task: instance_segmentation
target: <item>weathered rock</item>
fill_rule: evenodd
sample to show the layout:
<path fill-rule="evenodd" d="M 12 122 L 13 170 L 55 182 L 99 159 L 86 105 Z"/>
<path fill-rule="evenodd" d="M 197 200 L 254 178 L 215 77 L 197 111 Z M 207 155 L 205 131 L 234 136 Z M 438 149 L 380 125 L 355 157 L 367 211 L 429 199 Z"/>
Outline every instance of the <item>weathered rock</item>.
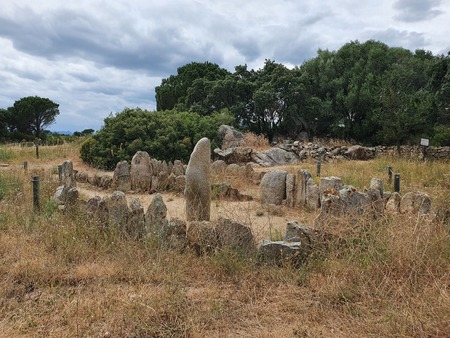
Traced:
<path fill-rule="evenodd" d="M 291 221 L 287 223 L 285 236 L 284 240 L 287 242 L 301 242 L 305 250 L 305 254 L 311 251 L 317 239 L 314 230 L 311 229 L 303 225 L 301 225 L 296 221 Z"/>
<path fill-rule="evenodd" d="M 56 204 L 61 205 L 74 205 L 78 200 L 79 195 L 78 191 L 76 187 L 64 186 L 59 186 L 56 191 L 52 199 Z"/>
<path fill-rule="evenodd" d="M 130 166 L 127 161 L 121 161 L 119 162 L 118 162 L 114 171 L 113 178 L 113 183 L 112 185 L 114 189 L 120 191 L 125 192 L 131 189 L 131 188 Z"/>
<path fill-rule="evenodd" d="M 145 218 L 144 209 L 140 202 L 139 198 L 133 198 L 129 204 L 129 209 L 128 220 L 126 230 L 127 234 L 132 238 L 137 239 L 143 237 L 145 229 Z"/>
<path fill-rule="evenodd" d="M 89 181 L 89 176 L 88 172 L 84 171 L 83 171 L 76 173 L 76 181 L 82 183 L 88 183 Z"/>
<path fill-rule="evenodd" d="M 76 187 L 76 181 L 75 174 L 73 169 L 73 165 L 72 161 L 64 161 L 61 166 L 61 176 L 62 182 L 61 182 L 64 186 L 69 188 L 72 187 Z"/>
<path fill-rule="evenodd" d="M 285 205 L 290 207 L 294 207 L 295 201 L 295 176 L 292 174 L 288 173 L 286 176 L 286 191 L 285 195 L 286 197 L 285 201 Z"/>
<path fill-rule="evenodd" d="M 368 148 L 359 145 L 356 145 L 349 147 L 345 154 L 347 157 L 353 160 L 366 160 L 373 159 L 375 155 L 375 153 L 372 149 Z"/>
<path fill-rule="evenodd" d="M 223 150 L 219 149 L 214 149 L 215 159 L 222 160 L 228 164 L 234 163 L 239 164 L 247 163 L 252 161 L 252 154 L 253 150 L 249 147 L 234 147 Z"/>
<path fill-rule="evenodd" d="M 179 176 L 184 175 L 184 168 L 183 163 L 179 160 L 175 160 L 173 164 L 172 172 L 175 176 L 175 177 Z"/>
<path fill-rule="evenodd" d="M 284 241 L 276 241 L 264 240 L 259 243 L 258 249 L 258 261 L 269 264 L 280 265 L 289 264 L 294 266 L 298 266 L 305 259 L 309 252 L 308 248 L 300 242 Z"/>
<path fill-rule="evenodd" d="M 237 201 L 249 201 L 253 199 L 252 196 L 248 195 L 244 195 L 239 192 L 238 189 L 232 187 L 230 183 L 226 182 L 221 182 L 223 183 L 214 184 L 211 186 L 212 190 L 212 199 L 224 200 Z"/>
<path fill-rule="evenodd" d="M 243 134 L 232 127 L 227 125 L 222 125 L 219 127 L 218 138 L 219 142 L 221 143 L 221 147 L 222 149 L 226 149 L 239 146 L 245 142 L 245 137 Z"/>
<path fill-rule="evenodd" d="M 185 189 L 186 211 L 186 219 L 189 221 L 209 221 L 210 217 L 211 190 L 210 181 L 210 159 L 211 155 L 210 146 L 210 141 L 206 138 L 202 138 L 196 145 L 191 155 L 186 172 L 186 185 Z"/>
<path fill-rule="evenodd" d="M 219 246 L 219 242 L 216 229 L 213 223 L 206 221 L 194 221 L 190 222 L 187 230 L 187 238 L 191 246 L 195 249 L 198 254 L 211 253 Z"/>
<path fill-rule="evenodd" d="M 100 178 L 99 182 L 98 180 L 98 186 L 103 189 L 107 189 L 111 187 L 113 180 L 113 178 L 107 175 L 102 175 Z"/>
<path fill-rule="evenodd" d="M 385 202 L 383 198 L 383 196 L 380 192 L 380 190 L 379 186 L 376 188 L 372 188 L 367 189 L 366 194 L 368 195 L 371 205 L 373 213 L 373 216 L 377 218 L 378 217 L 384 214 Z M 381 189 L 382 191 L 382 186 Z"/>
<path fill-rule="evenodd" d="M 230 249 L 242 252 L 248 252 L 254 249 L 254 240 L 252 232 L 249 227 L 237 222 L 227 219 L 220 219 L 216 227 L 216 231 L 218 238 L 219 243 L 221 247 L 230 248 Z"/>
<path fill-rule="evenodd" d="M 175 177 L 174 190 L 177 192 L 184 192 L 186 184 L 186 177 L 183 175 Z"/>
<path fill-rule="evenodd" d="M 216 160 L 211 164 L 211 168 L 214 173 L 215 174 L 224 175 L 226 171 L 227 167 L 227 164 L 222 160 Z"/>
<path fill-rule="evenodd" d="M 162 234 L 164 240 L 162 244 L 166 247 L 180 252 L 184 251 L 188 244 L 186 233 L 186 222 L 175 218 L 176 219 L 171 219 L 163 229 Z"/>
<path fill-rule="evenodd" d="M 108 222 L 108 209 L 105 198 L 101 198 L 100 196 L 96 196 L 90 199 L 89 199 L 86 205 L 86 209 L 87 213 L 91 214 L 94 220 L 99 224 L 103 226 L 106 226 Z"/>
<path fill-rule="evenodd" d="M 161 235 L 163 234 L 164 230 L 168 223 L 167 217 L 167 208 L 160 194 L 156 194 L 147 209 L 145 216 L 145 232 L 146 236 L 160 239 Z"/>
<path fill-rule="evenodd" d="M 430 213 L 431 209 L 431 200 L 428 194 L 419 191 L 417 192 L 410 192 L 405 194 L 402 198 L 400 204 L 400 212 L 405 213 L 413 213 L 426 214 Z"/>
<path fill-rule="evenodd" d="M 383 196 L 384 192 L 383 185 L 383 181 L 380 179 L 376 178 L 372 178 L 370 184 L 370 188 L 377 189 L 380 193 L 381 196 Z"/>
<path fill-rule="evenodd" d="M 114 191 L 112 195 L 106 198 L 106 204 L 108 211 L 108 225 L 114 229 L 116 229 L 123 233 L 127 225 L 128 219 L 128 205 L 127 200 L 125 194 L 121 191 Z"/>
<path fill-rule="evenodd" d="M 319 195 L 322 196 L 322 194 L 326 191 L 334 190 L 337 191 L 341 190 L 343 186 L 341 178 L 333 176 L 329 176 L 331 177 L 323 177 L 320 179 L 319 190 Z"/>
<path fill-rule="evenodd" d="M 286 180 L 287 172 L 282 170 L 272 170 L 264 175 L 261 181 L 260 186 L 260 196 L 262 204 L 268 204 L 281 205 L 283 200 L 285 199 L 286 189 Z"/>
<path fill-rule="evenodd" d="M 306 208 L 311 210 L 315 210 L 319 208 L 320 206 L 319 190 L 319 186 L 315 183 L 312 177 L 307 178 L 306 187 Z"/>
<path fill-rule="evenodd" d="M 262 166 L 266 167 L 279 165 L 298 164 L 299 162 L 299 157 L 295 153 L 279 148 L 272 148 L 267 150 L 261 151 L 262 152 L 251 153 L 251 158 L 253 162 L 257 163 Z"/>
<path fill-rule="evenodd" d="M 151 163 L 151 159 L 148 153 L 144 151 L 138 151 L 133 157 L 131 163 L 130 169 L 131 183 L 131 189 L 135 191 L 139 191 L 143 192 L 145 191 L 149 191 L 151 186 L 151 180 L 153 173 L 153 169 Z"/>
<path fill-rule="evenodd" d="M 157 191 L 164 191 L 168 189 L 169 183 L 169 176 L 167 171 L 161 171 L 158 175 L 158 187 Z"/>
<path fill-rule="evenodd" d="M 386 211 L 397 213 L 400 212 L 400 208 L 401 196 L 399 193 L 395 192 L 393 192 L 386 203 L 386 205 L 385 207 Z"/>

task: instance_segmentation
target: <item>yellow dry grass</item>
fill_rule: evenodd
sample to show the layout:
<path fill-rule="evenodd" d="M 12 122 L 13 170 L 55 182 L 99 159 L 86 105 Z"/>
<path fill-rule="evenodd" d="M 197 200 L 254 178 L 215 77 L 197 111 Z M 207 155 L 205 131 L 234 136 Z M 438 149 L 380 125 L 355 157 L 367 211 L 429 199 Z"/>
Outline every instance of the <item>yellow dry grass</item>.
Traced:
<path fill-rule="evenodd" d="M 344 182 L 362 188 L 368 186 L 371 177 L 387 178 L 386 166 L 390 165 L 402 175 L 402 192 L 421 190 L 429 193 L 435 206 L 442 212 L 433 220 L 410 215 L 387 215 L 377 220 L 362 216 L 357 219 L 338 218 L 324 230 L 335 235 L 326 245 L 317 249 L 307 262 L 299 268 L 260 266 L 253 257 L 242 257 L 230 251 L 220 251 L 208 256 L 199 257 L 189 251 L 182 254 L 156 248 L 150 242 L 129 240 L 114 232 L 98 228 L 93 221 L 77 210 L 61 213 L 48 201 L 58 184 L 53 166 L 67 159 L 77 160 L 77 146 L 66 145 L 66 150 L 42 150 L 40 159 L 35 161 L 20 149 L 14 151 L 14 157 L 1 162 L 10 165 L 0 169 L 0 337 L 419 337 L 448 337 L 450 330 L 450 248 L 449 225 L 445 215 L 449 205 L 449 163 L 410 162 L 393 158 L 384 158 L 366 162 L 342 162 L 322 165 L 322 176 L 331 175 L 342 177 Z M 227 213 L 234 218 L 255 222 L 257 204 L 242 204 L 219 201 L 217 212 Z M 275 211 L 258 206 L 266 217 L 298 220 L 310 225 L 317 213 L 285 208 Z M 42 181 L 41 212 L 33 213 L 30 176 L 38 172 Z M 237 188 L 255 192 L 247 181 L 236 178 L 233 183 Z M 30 164 L 29 173 L 24 173 L 21 164 L 26 159 Z M 313 162 L 301 166 L 315 173 Z M 265 227 L 263 235 L 268 235 L 269 227 Z M 293 172 L 299 168 L 286 168 Z"/>

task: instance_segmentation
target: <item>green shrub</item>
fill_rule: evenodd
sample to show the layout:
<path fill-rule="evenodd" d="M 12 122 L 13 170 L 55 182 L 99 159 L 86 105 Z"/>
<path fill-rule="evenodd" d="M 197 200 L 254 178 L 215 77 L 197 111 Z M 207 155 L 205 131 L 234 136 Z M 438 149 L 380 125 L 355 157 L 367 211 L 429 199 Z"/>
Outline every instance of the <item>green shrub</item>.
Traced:
<path fill-rule="evenodd" d="M 148 152 L 153 159 L 172 161 L 177 159 L 187 162 L 196 142 L 203 137 L 208 137 L 211 141 L 213 148 L 217 146 L 216 136 L 220 125 L 231 123 L 232 117 L 226 113 L 217 113 L 207 116 L 202 116 L 193 112 L 160 111 L 156 112 L 151 112 L 137 108 L 133 109 L 127 108 L 123 111 L 113 116 L 106 117 L 104 126 L 94 135 L 85 140 L 81 145 L 80 154 L 83 161 L 97 168 L 113 169 L 118 162 L 124 160 L 130 161 L 133 155 L 139 150 Z"/>

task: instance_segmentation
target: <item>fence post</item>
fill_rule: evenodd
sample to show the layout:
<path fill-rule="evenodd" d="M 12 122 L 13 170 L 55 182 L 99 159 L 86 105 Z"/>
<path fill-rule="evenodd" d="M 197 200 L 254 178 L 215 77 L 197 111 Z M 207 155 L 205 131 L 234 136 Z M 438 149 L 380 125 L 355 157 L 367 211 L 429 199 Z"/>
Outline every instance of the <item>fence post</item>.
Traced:
<path fill-rule="evenodd" d="M 394 191 L 398 193 L 400 193 L 400 174 L 398 173 L 396 173 L 394 177 Z"/>
<path fill-rule="evenodd" d="M 26 172 L 28 171 L 28 161 L 24 161 L 23 165 L 25 173 Z"/>
<path fill-rule="evenodd" d="M 392 182 L 392 177 L 393 171 L 391 166 L 388 166 L 388 181 L 390 185 Z"/>
<path fill-rule="evenodd" d="M 316 169 L 317 175 L 319 178 L 321 174 L 321 161 L 319 161 L 318 160 Z"/>
<path fill-rule="evenodd" d="M 35 212 L 40 210 L 40 205 L 39 201 L 40 197 L 39 186 L 39 176 L 34 176 L 32 177 L 33 195 L 33 204 Z"/>

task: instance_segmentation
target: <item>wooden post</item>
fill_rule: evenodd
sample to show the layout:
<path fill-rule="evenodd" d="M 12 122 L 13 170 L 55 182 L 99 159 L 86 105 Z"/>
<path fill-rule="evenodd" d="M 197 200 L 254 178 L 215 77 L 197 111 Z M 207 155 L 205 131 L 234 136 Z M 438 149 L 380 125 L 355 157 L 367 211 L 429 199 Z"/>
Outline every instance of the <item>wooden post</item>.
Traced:
<path fill-rule="evenodd" d="M 388 166 L 388 181 L 390 185 L 392 183 L 392 179 L 393 171 L 391 166 Z"/>
<path fill-rule="evenodd" d="M 317 176 L 320 177 L 321 173 L 321 161 L 318 161 L 317 164 L 317 169 L 316 167 L 317 172 Z"/>
<path fill-rule="evenodd" d="M 35 212 L 40 210 L 40 205 L 39 201 L 40 197 L 39 186 L 39 176 L 34 176 L 32 177 L 33 195 L 33 204 Z"/>
<path fill-rule="evenodd" d="M 28 161 L 24 161 L 23 165 L 25 173 L 26 172 L 28 171 Z"/>
<path fill-rule="evenodd" d="M 396 173 L 394 177 L 394 191 L 398 193 L 400 193 L 400 174 L 398 173 Z"/>
<path fill-rule="evenodd" d="M 37 142 L 35 144 L 36 154 L 36 158 L 39 159 L 39 146 Z"/>

